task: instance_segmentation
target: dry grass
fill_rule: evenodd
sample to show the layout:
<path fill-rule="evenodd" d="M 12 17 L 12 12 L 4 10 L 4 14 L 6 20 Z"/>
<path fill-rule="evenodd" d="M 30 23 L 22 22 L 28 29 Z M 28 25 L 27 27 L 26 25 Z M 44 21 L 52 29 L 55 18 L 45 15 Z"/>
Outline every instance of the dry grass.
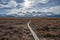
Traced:
<path fill-rule="evenodd" d="M 32 28 L 36 33 L 40 39 L 42 38 L 47 38 L 47 40 L 60 40 L 60 18 L 0 18 L 0 40 L 34 40 L 33 36 L 32 35 L 27 27 L 27 22 L 32 21 L 30 25 Z M 42 39 L 42 40 L 43 40 L 44 39 Z"/>

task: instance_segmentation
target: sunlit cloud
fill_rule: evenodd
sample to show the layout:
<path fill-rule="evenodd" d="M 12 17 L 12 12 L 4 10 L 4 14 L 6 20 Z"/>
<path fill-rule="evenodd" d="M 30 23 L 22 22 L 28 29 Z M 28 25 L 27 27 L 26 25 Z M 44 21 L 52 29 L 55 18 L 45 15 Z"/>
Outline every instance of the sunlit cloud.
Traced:
<path fill-rule="evenodd" d="M 25 2 L 24 1 L 24 6 L 25 8 L 29 8 L 30 6 L 30 1 L 26 0 L 24 0 Z"/>

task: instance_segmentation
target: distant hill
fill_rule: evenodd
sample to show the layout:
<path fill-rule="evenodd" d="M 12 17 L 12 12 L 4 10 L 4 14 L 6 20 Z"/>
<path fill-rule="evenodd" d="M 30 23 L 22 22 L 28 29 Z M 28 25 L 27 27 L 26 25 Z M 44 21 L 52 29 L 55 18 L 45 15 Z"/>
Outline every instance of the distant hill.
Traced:
<path fill-rule="evenodd" d="M 55 14 L 52 12 L 35 12 L 31 13 L 27 12 L 28 13 L 22 13 L 23 15 L 20 15 L 18 14 L 22 14 L 21 13 L 15 14 L 9 14 L 11 15 L 4 14 L 0 14 L 0 17 L 10 17 L 15 18 L 13 17 L 17 18 L 28 17 L 26 18 L 30 17 L 34 18 L 32 17 L 58 17 L 59 19 L 60 15 L 60 14 L 56 14 L 55 12 Z"/>

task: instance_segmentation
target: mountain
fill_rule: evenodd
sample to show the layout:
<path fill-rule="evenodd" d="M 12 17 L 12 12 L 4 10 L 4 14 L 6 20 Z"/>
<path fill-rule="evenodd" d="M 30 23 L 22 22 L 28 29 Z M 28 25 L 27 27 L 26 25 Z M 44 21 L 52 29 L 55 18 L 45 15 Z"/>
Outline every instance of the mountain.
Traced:
<path fill-rule="evenodd" d="M 58 14 L 51 12 L 34 12 L 30 13 L 29 12 L 25 13 L 21 13 L 13 14 L 6 15 L 8 14 L 0 14 L 0 17 L 13 17 L 17 18 L 28 17 L 60 17 L 60 14 Z"/>
<path fill-rule="evenodd" d="M 46 17 L 53 17 L 60 18 L 60 14 L 56 15 L 51 15 Z"/>

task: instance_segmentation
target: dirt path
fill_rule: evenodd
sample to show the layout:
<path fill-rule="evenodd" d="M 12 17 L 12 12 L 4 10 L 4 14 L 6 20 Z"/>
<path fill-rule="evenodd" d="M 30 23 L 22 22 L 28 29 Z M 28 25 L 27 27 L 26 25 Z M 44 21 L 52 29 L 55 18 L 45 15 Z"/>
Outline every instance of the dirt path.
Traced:
<path fill-rule="evenodd" d="M 30 20 L 28 23 L 28 27 L 33 36 L 35 40 L 39 40 L 39 39 L 36 34 L 32 29 L 29 24 L 32 22 Z"/>

